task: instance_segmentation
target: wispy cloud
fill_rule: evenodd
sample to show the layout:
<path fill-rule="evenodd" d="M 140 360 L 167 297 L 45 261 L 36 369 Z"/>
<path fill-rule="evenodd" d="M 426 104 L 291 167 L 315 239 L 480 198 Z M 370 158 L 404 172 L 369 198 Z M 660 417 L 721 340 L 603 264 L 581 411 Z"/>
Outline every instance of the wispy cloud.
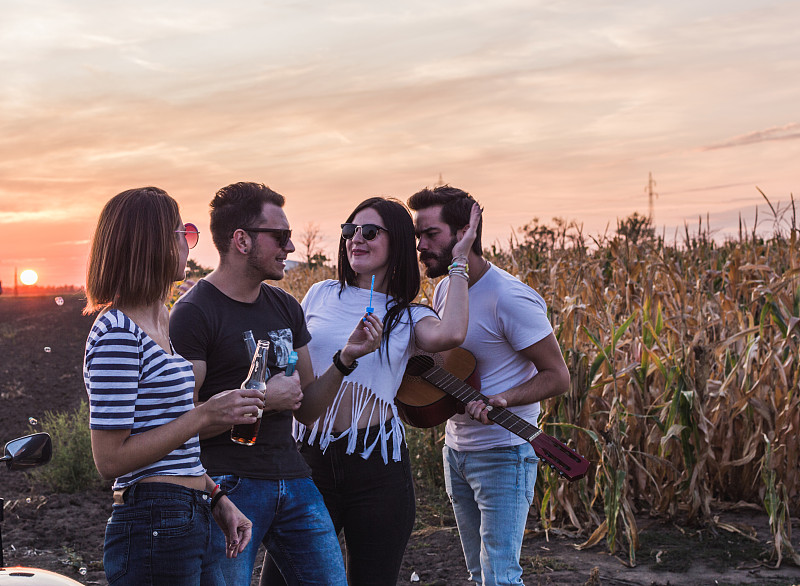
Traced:
<path fill-rule="evenodd" d="M 705 147 L 701 150 L 706 151 L 745 146 L 763 142 L 774 141 L 783 141 L 800 139 L 800 123 L 793 122 L 782 126 L 771 127 L 764 130 L 756 131 L 734 137 L 724 142 Z"/>
<path fill-rule="evenodd" d="M 66 220 L 73 220 L 77 217 L 75 213 L 71 211 L 55 209 L 51 209 L 36 211 L 6 212 L 0 212 L 0 224 L 17 224 L 27 222 L 31 223 L 36 222 L 56 222 Z"/>
<path fill-rule="evenodd" d="M 752 186 L 752 183 L 748 182 L 739 182 L 737 183 L 731 183 L 714 185 L 670 191 L 661 192 L 661 195 L 670 195 L 686 193 L 701 192 L 721 190 L 728 190 L 735 187 Z"/>

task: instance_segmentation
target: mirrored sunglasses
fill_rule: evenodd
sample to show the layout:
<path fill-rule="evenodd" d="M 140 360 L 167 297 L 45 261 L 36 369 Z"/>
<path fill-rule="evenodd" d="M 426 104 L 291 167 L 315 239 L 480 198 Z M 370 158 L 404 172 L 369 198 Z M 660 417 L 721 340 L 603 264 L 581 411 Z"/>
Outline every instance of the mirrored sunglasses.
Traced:
<path fill-rule="evenodd" d="M 180 233 L 184 234 L 189 249 L 194 248 L 197 244 L 199 240 L 199 231 L 197 227 L 191 223 L 184 223 L 184 230 L 175 230 L 175 233 Z"/>
<path fill-rule="evenodd" d="M 256 228 L 243 228 L 241 229 L 247 232 L 266 233 L 272 233 L 281 249 L 282 248 L 286 247 L 291 237 L 292 232 L 291 229 Z"/>
<path fill-rule="evenodd" d="M 381 230 L 388 231 L 384 228 L 374 224 L 357 225 L 352 223 L 345 223 L 341 224 L 342 234 L 342 238 L 346 240 L 352 239 L 355 235 L 356 231 L 360 229 L 363 238 L 368 241 L 374 240 Z"/>

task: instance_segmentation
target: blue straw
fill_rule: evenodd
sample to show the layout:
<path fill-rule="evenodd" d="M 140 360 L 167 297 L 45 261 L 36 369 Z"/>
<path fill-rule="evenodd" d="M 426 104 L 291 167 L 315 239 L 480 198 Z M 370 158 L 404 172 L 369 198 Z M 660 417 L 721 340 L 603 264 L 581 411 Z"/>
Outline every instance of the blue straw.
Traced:
<path fill-rule="evenodd" d="M 372 275 L 371 282 L 369 307 L 366 308 L 367 313 L 372 313 L 374 312 L 374 308 L 372 306 L 373 293 L 374 287 L 375 275 Z"/>

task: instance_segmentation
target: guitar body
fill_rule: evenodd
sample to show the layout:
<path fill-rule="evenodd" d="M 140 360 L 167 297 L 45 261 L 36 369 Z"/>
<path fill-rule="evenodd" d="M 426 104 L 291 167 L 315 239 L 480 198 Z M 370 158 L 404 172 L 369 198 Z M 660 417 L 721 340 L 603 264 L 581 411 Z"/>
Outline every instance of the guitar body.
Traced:
<path fill-rule="evenodd" d="M 416 372 L 422 367 L 411 363 L 407 368 L 395 400 L 400 417 L 406 423 L 417 428 L 429 428 L 441 424 L 457 413 L 464 413 L 463 405 L 453 397 L 419 376 L 423 372 Z M 421 354 L 413 358 L 425 360 L 424 365 L 439 366 L 475 387 L 480 389 L 480 378 L 476 370 L 476 358 L 469 352 L 461 348 L 454 349 L 436 354 Z"/>

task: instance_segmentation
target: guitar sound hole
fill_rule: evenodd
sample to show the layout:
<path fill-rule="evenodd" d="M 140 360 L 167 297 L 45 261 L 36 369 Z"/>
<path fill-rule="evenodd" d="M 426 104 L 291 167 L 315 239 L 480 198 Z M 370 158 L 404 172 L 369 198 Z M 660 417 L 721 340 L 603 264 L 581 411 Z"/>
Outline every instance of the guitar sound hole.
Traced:
<path fill-rule="evenodd" d="M 410 358 L 407 364 L 405 373 L 412 376 L 420 376 L 425 372 L 434 366 L 434 361 L 431 356 L 423 355 L 418 355 Z"/>

